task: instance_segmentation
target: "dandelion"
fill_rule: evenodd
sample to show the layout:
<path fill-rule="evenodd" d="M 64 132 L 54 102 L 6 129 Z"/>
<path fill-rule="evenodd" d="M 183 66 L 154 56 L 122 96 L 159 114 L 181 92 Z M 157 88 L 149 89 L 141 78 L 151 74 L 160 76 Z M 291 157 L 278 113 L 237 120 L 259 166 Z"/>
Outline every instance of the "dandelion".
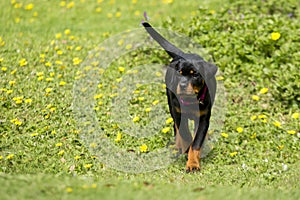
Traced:
<path fill-rule="evenodd" d="M 296 133 L 296 131 L 294 130 L 288 130 L 287 133 L 291 135 L 297 134 Z"/>
<path fill-rule="evenodd" d="M 68 9 L 73 8 L 75 4 L 73 1 L 69 3 L 66 5 L 67 10 Z"/>
<path fill-rule="evenodd" d="M 132 48 L 132 44 L 127 44 L 125 47 L 126 50 L 128 50 Z"/>
<path fill-rule="evenodd" d="M 173 117 L 172 119 L 171 117 L 167 119 L 165 123 L 168 125 L 172 123 L 173 123 Z"/>
<path fill-rule="evenodd" d="M 66 82 L 64 81 L 60 81 L 59 85 L 62 86 L 66 85 Z"/>
<path fill-rule="evenodd" d="M 116 12 L 115 16 L 118 18 L 121 17 L 121 12 Z"/>
<path fill-rule="evenodd" d="M 140 121 L 140 117 L 137 116 L 133 118 L 132 121 L 135 123 Z"/>
<path fill-rule="evenodd" d="M 166 127 L 162 129 L 162 132 L 166 134 L 167 133 L 172 129 L 170 127 Z"/>
<path fill-rule="evenodd" d="M 173 2 L 173 0 L 163 0 L 161 1 L 165 4 L 172 4 Z"/>
<path fill-rule="evenodd" d="M 14 86 L 16 82 L 17 81 L 9 81 L 9 85 L 12 86 Z"/>
<path fill-rule="evenodd" d="M 118 71 L 122 73 L 125 72 L 125 67 L 118 67 Z"/>
<path fill-rule="evenodd" d="M 132 0 L 132 4 L 136 4 L 137 2 L 137 0 Z"/>
<path fill-rule="evenodd" d="M 123 80 L 121 76 L 120 78 L 117 78 L 116 81 L 117 82 L 119 83 Z"/>
<path fill-rule="evenodd" d="M 239 127 L 236 129 L 238 133 L 242 133 L 243 132 L 243 128 L 241 127 Z"/>
<path fill-rule="evenodd" d="M 236 156 L 238 152 L 234 152 L 230 153 L 230 156 L 232 157 Z"/>
<path fill-rule="evenodd" d="M 28 11 L 33 9 L 34 8 L 34 4 L 33 3 L 29 3 L 31 4 L 27 4 L 25 7 L 25 10 L 29 10 Z"/>
<path fill-rule="evenodd" d="M 74 58 L 73 59 L 73 64 L 76 65 L 80 64 L 82 61 L 83 60 L 77 57 L 76 57 Z"/>
<path fill-rule="evenodd" d="M 266 94 L 268 92 L 268 88 L 263 88 L 260 90 L 260 94 Z"/>
<path fill-rule="evenodd" d="M 98 13 L 102 12 L 102 8 L 101 7 L 97 7 L 95 11 Z"/>
<path fill-rule="evenodd" d="M 85 163 L 84 168 L 89 169 L 92 167 L 92 164 L 86 164 Z"/>
<path fill-rule="evenodd" d="M 47 88 L 45 89 L 46 93 L 50 93 L 53 89 L 51 88 Z"/>
<path fill-rule="evenodd" d="M 293 113 L 291 117 L 294 119 L 298 119 L 299 117 L 299 113 L 295 112 L 297 113 Z"/>
<path fill-rule="evenodd" d="M 252 95 L 252 99 L 256 101 L 257 101 L 261 98 L 260 97 L 256 95 Z"/>
<path fill-rule="evenodd" d="M 282 150 L 284 147 L 284 145 L 278 145 L 277 149 L 278 147 L 278 150 Z"/>
<path fill-rule="evenodd" d="M 145 100 L 145 97 L 138 97 L 138 101 L 140 101 L 140 102 Z"/>
<path fill-rule="evenodd" d="M 121 46 L 124 44 L 124 40 L 122 39 L 118 41 L 118 45 Z"/>
<path fill-rule="evenodd" d="M 58 155 L 63 155 L 64 154 L 64 150 L 62 150 L 58 152 Z"/>
<path fill-rule="evenodd" d="M 78 160 L 82 157 L 81 156 L 77 155 L 73 158 L 76 160 Z"/>
<path fill-rule="evenodd" d="M 4 159 L 2 158 L 4 157 L 0 155 L 0 160 Z"/>
<path fill-rule="evenodd" d="M 216 80 L 219 81 L 224 80 L 224 77 L 222 76 L 216 76 Z"/>
<path fill-rule="evenodd" d="M 67 187 L 66 190 L 66 192 L 70 193 L 74 191 L 73 190 L 71 187 Z"/>
<path fill-rule="evenodd" d="M 7 68 L 5 67 L 1 67 L 1 71 L 6 72 L 7 70 Z"/>
<path fill-rule="evenodd" d="M 257 134 L 255 133 L 253 133 L 250 137 L 251 139 L 255 139 Z"/>
<path fill-rule="evenodd" d="M 6 156 L 6 159 L 9 160 L 13 159 L 14 155 L 15 154 L 10 154 Z"/>
<path fill-rule="evenodd" d="M 254 121 L 258 118 L 256 117 L 258 116 L 254 115 L 250 117 L 251 121 Z"/>
<path fill-rule="evenodd" d="M 148 146 L 145 144 L 144 144 L 140 146 L 140 152 L 143 153 L 147 152 L 148 150 Z"/>
<path fill-rule="evenodd" d="M 14 91 L 12 90 L 8 90 L 7 89 L 6 94 L 10 94 Z"/>
<path fill-rule="evenodd" d="M 158 77 L 161 77 L 162 75 L 162 73 L 158 72 L 157 72 L 154 74 Z"/>
<path fill-rule="evenodd" d="M 52 63 L 48 61 L 48 62 L 45 63 L 45 66 L 50 67 L 52 66 Z"/>
<path fill-rule="evenodd" d="M 33 17 L 37 17 L 38 16 L 38 12 L 35 11 L 33 14 Z"/>
<path fill-rule="evenodd" d="M 97 144 L 95 143 L 91 143 L 90 146 L 92 148 L 96 148 L 97 146 Z"/>
<path fill-rule="evenodd" d="M 36 133 L 32 133 L 31 136 L 32 137 L 34 137 L 38 135 L 38 133 L 34 132 Z"/>
<path fill-rule="evenodd" d="M 276 121 L 272 123 L 274 124 L 273 125 L 277 127 L 281 127 L 281 123 L 277 121 Z"/>
<path fill-rule="evenodd" d="M 272 32 L 271 35 L 271 39 L 275 41 L 277 41 L 281 36 L 282 35 L 278 32 Z"/>
<path fill-rule="evenodd" d="M 28 64 L 26 59 L 24 58 L 19 61 L 19 66 L 22 66 L 20 67 L 25 66 Z"/>
<path fill-rule="evenodd" d="M 25 103 L 29 104 L 32 103 L 32 99 L 25 99 Z"/>
<path fill-rule="evenodd" d="M 70 35 L 71 31 L 70 29 L 65 29 L 64 32 L 65 35 Z"/>
<path fill-rule="evenodd" d="M 139 10 L 136 10 L 134 13 L 135 16 L 140 16 L 141 14 Z"/>
<path fill-rule="evenodd" d="M 11 75 L 12 75 L 16 74 L 17 70 L 18 69 L 13 69 L 15 70 L 11 71 Z"/>
<path fill-rule="evenodd" d="M 97 186 L 97 184 L 93 184 L 92 183 L 91 188 L 96 188 Z"/>
<path fill-rule="evenodd" d="M 122 134 L 119 132 L 116 137 L 115 142 L 120 142 L 122 138 Z"/>
<path fill-rule="evenodd" d="M 152 103 L 152 105 L 157 105 L 159 102 L 159 100 L 154 100 Z"/>
<path fill-rule="evenodd" d="M 54 145 L 57 147 L 61 147 L 62 145 L 62 143 L 58 143 Z"/>
<path fill-rule="evenodd" d="M 221 135 L 222 137 L 227 138 L 228 138 L 229 135 L 226 133 L 222 132 Z"/>
<path fill-rule="evenodd" d="M 149 113 L 151 110 L 151 108 L 147 108 L 146 107 L 145 112 Z"/>

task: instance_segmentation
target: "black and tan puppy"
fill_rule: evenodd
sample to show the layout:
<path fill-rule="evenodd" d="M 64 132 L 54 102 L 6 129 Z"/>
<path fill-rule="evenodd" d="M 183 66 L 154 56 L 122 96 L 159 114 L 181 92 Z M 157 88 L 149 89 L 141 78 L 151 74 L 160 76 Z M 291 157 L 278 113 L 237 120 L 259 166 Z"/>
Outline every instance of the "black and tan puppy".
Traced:
<path fill-rule="evenodd" d="M 188 153 L 188 159 L 186 165 L 186 171 L 188 172 L 200 170 L 200 161 L 201 149 L 209 127 L 211 112 L 215 97 L 216 89 L 216 84 L 215 75 L 217 71 L 217 67 L 214 65 L 203 60 L 199 55 L 184 53 L 165 39 L 157 32 L 153 29 L 149 23 L 143 22 L 142 24 L 154 40 L 156 40 L 173 59 L 167 69 L 165 80 L 167 88 L 167 94 L 169 107 L 171 115 L 174 121 L 174 128 L 176 144 L 177 149 L 182 153 Z M 194 120 L 194 134 L 191 136 L 188 125 L 188 120 Z"/>

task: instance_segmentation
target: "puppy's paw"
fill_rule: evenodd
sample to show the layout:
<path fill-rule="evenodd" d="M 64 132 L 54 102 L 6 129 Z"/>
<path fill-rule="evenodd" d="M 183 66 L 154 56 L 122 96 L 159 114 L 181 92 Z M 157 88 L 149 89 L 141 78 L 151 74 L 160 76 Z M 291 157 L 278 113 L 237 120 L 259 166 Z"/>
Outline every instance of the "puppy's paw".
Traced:
<path fill-rule="evenodd" d="M 187 173 L 191 172 L 200 171 L 200 150 L 193 150 L 191 146 L 188 153 L 188 160 L 186 164 L 186 171 Z"/>

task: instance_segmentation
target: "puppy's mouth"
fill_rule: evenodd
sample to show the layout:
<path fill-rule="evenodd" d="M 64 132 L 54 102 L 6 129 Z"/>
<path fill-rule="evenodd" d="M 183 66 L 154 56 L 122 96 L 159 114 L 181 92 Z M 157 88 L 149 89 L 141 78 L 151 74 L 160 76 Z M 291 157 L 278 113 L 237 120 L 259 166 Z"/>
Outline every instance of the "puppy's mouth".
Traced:
<path fill-rule="evenodd" d="M 179 98 L 180 103 L 185 106 L 196 104 L 199 104 L 199 98 L 198 100 L 197 95 L 180 95 Z"/>

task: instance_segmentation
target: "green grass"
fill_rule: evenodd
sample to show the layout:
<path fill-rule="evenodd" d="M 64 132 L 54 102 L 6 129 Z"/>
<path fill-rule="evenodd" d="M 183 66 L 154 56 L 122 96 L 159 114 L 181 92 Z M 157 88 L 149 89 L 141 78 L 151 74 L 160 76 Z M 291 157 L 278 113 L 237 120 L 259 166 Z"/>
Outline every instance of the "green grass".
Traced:
<path fill-rule="evenodd" d="M 85 198 L 118 199 L 186 199 L 190 198 L 205 199 L 299 199 L 300 156 L 299 133 L 299 78 L 299 4 L 296 0 L 282 1 L 208 1 L 204 3 L 193 1 L 175 1 L 168 5 L 159 0 L 149 2 L 143 1 L 86 1 L 68 1 L 65 6 L 61 1 L 1 1 L 0 6 L 0 153 L 0 191 L 2 199 L 81 199 Z M 226 90 L 226 97 L 220 92 L 222 112 L 216 113 L 213 117 L 226 117 L 224 122 L 217 124 L 216 138 L 211 151 L 202 161 L 202 172 L 189 174 L 184 173 L 186 158 L 182 156 L 167 165 L 163 154 L 153 159 L 149 155 L 164 147 L 173 139 L 172 124 L 167 122 L 169 117 L 162 76 L 164 69 L 161 65 L 168 62 L 168 56 L 157 48 L 139 47 L 109 62 L 109 58 L 140 41 L 142 30 L 135 32 L 139 27 L 145 10 L 149 16 L 152 25 L 179 33 L 200 44 L 208 55 L 213 58 L 222 73 L 219 77 Z M 142 173 L 128 173 L 133 170 L 140 172 L 155 164 L 164 165 L 163 169 Z M 88 52 L 100 53 L 100 58 L 89 58 Z M 280 39 L 272 39 L 272 33 L 280 33 Z M 117 109 L 125 104 L 128 114 Z M 81 108 L 81 113 L 74 112 L 74 104 Z M 131 29 L 136 35 L 123 37 Z M 102 64 L 107 62 L 109 66 L 104 70 Z M 98 47 L 106 43 L 106 50 Z M 134 132 L 127 128 L 138 127 Z M 135 84 L 142 79 L 147 82 Z M 110 54 L 110 49 L 119 51 Z M 112 149 L 107 144 L 116 145 Z M 110 163 L 102 158 L 110 158 Z M 169 35 L 170 40 L 177 39 Z M 135 159 L 128 161 L 128 156 Z M 226 116 L 221 115 L 226 111 Z"/>

